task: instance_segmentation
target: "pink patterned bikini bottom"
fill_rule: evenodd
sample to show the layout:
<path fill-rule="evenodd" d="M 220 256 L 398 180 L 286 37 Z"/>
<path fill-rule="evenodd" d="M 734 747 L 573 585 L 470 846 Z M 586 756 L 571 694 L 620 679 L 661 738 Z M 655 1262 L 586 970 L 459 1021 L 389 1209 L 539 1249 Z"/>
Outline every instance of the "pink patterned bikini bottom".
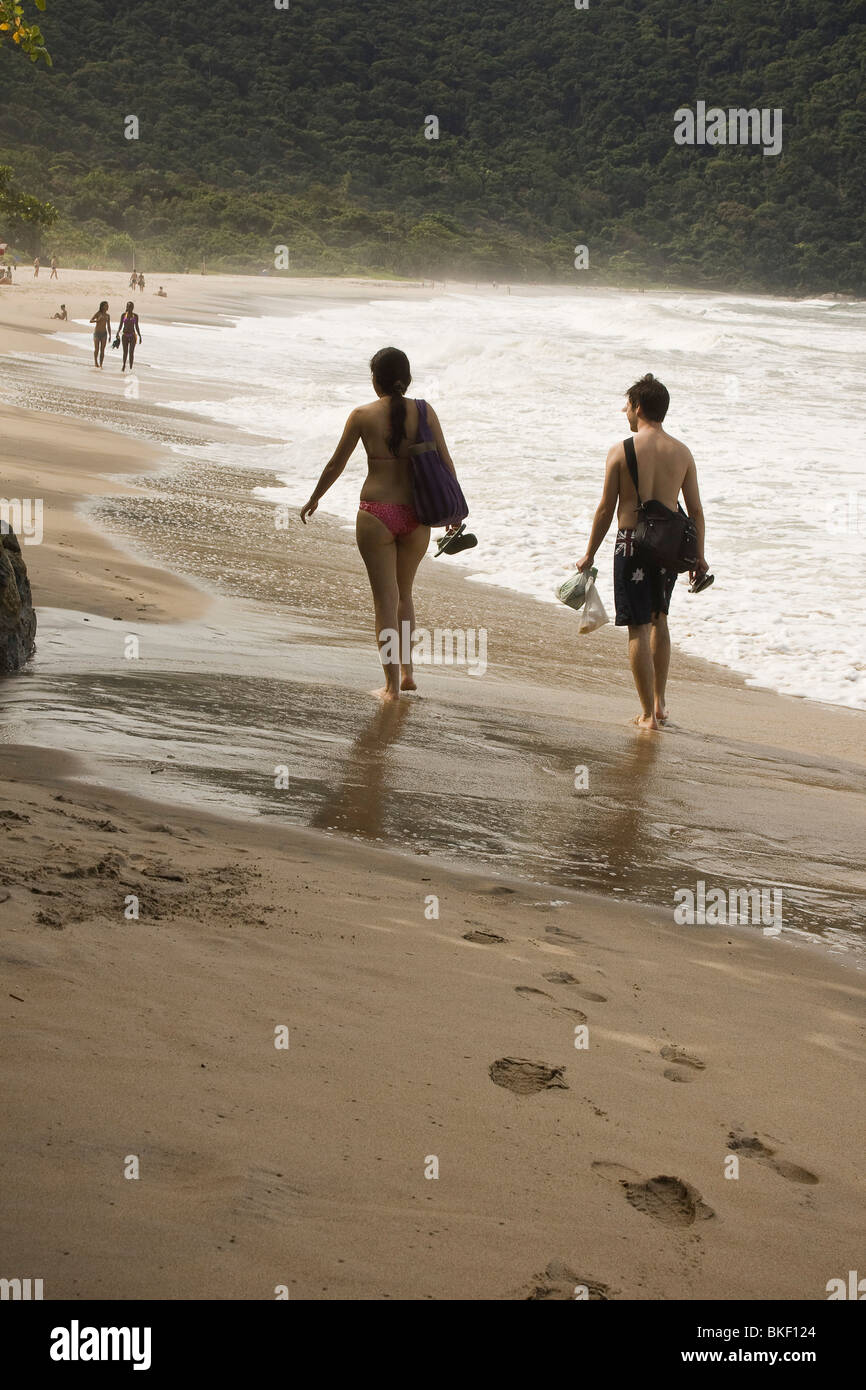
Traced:
<path fill-rule="evenodd" d="M 371 502 L 362 500 L 359 504 L 360 509 L 366 511 L 379 519 L 388 529 L 395 536 L 410 534 L 420 523 L 412 505 L 395 503 Z"/>

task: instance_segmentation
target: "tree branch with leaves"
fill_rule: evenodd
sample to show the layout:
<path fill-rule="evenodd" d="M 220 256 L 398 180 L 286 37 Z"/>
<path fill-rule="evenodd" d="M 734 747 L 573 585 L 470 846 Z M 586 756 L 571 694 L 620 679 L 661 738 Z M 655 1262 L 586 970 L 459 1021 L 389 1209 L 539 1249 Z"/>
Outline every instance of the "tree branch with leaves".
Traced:
<path fill-rule="evenodd" d="M 40 241 L 41 233 L 55 224 L 59 216 L 59 210 L 50 203 L 41 201 L 17 189 L 12 182 L 13 172 L 11 166 L 0 166 L 0 233 L 5 232 L 10 240 L 28 228 L 36 229 L 36 243 Z"/>
<path fill-rule="evenodd" d="M 47 65 L 51 67 L 52 61 L 45 45 L 44 37 L 38 24 L 29 22 L 23 5 L 12 0 L 0 0 L 0 45 L 8 41 L 15 45 L 35 63 L 41 58 Z M 43 13 L 46 7 L 46 0 L 32 0 L 37 10 Z"/>

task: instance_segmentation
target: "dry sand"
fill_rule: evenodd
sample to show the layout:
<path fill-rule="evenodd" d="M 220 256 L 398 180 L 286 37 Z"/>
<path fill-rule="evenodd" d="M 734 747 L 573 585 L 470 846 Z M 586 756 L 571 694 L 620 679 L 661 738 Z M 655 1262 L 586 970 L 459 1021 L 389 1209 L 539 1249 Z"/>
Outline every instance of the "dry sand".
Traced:
<path fill-rule="evenodd" d="M 46 1298 L 271 1298 L 281 1284 L 296 1298 L 572 1298 L 579 1283 L 595 1298 L 825 1299 L 827 1281 L 858 1267 L 863 1241 L 862 1143 L 863 973 L 821 949 L 793 949 L 754 930 L 676 927 L 671 911 L 504 877 L 297 826 L 216 817 L 81 782 L 76 759 L 7 742 L 2 749 L 0 906 L 5 1015 L 3 1275 L 44 1278 Z M 689 823 L 696 780 L 714 778 L 704 831 L 746 823 L 796 869 L 856 892 L 863 716 L 750 690 L 725 670 L 678 658 L 674 690 L 681 733 L 662 734 L 655 792 Z M 25 552 L 39 604 L 144 623 L 169 617 L 195 625 L 230 610 L 202 584 L 131 558 L 75 513 L 77 500 L 122 488 L 105 475 L 142 474 L 164 462 L 157 450 L 84 421 L 5 407 L 2 494 L 46 497 L 46 543 Z M 624 726 L 633 705 L 619 635 L 603 631 L 589 648 L 548 657 L 562 614 L 493 590 L 483 600 L 499 664 L 483 695 L 457 672 L 430 673 L 429 705 L 467 730 L 457 802 L 487 776 L 496 717 L 521 721 L 544 744 L 574 682 L 592 705 L 591 735 L 626 785 L 638 738 Z M 125 277 L 63 273 L 63 280 L 0 291 L 0 353 L 47 351 L 43 320 L 61 298 L 74 316 L 102 296 L 125 300 Z M 351 577 L 350 625 L 368 622 L 360 564 L 345 533 L 324 521 L 305 552 L 302 588 L 347 701 L 361 697 L 359 645 L 330 636 L 312 601 L 327 574 Z M 145 294 L 147 313 L 207 314 L 249 295 L 249 281 L 165 277 L 168 302 Z M 478 592 L 426 562 L 418 596 L 458 620 L 479 606 Z M 365 784 L 363 755 L 347 791 L 361 832 L 377 787 Z M 345 285 L 261 286 L 274 295 L 344 293 Z M 610 840 L 636 829 L 599 809 L 599 836 Z M 137 1182 L 123 1177 L 133 1155 L 141 1167 Z M 288 1049 L 273 1045 L 279 1026 L 288 1026 Z"/>

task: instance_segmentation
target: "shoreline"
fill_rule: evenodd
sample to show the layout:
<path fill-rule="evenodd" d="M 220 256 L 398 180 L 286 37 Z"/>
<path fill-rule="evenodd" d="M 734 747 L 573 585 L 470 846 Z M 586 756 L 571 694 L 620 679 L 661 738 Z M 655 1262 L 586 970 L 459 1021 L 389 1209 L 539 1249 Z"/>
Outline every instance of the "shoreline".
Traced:
<path fill-rule="evenodd" d="M 85 388 L 85 421 L 43 411 L 83 385 L 72 370 L 23 363 L 20 372 L 42 413 L 0 410 L 18 431 L 17 479 L 38 478 L 55 488 L 51 542 L 27 551 L 43 646 L 28 671 L 2 688 L 0 910 L 7 964 L 8 1114 L 2 1157 L 15 1202 L 0 1226 L 10 1262 L 45 1277 L 45 1298 L 269 1298 L 284 1283 L 294 1299 L 571 1299 L 577 1281 L 601 1299 L 825 1299 L 827 1280 L 855 1266 L 864 1231 L 858 1157 L 864 955 L 832 934 L 832 922 L 863 904 L 862 809 L 866 770 L 859 712 L 749 688 L 733 672 L 678 654 L 674 671 L 675 729 L 654 738 L 628 732 L 634 697 L 621 642 L 606 630 L 580 640 L 564 610 L 422 563 L 418 612 L 460 629 L 481 618 L 490 632 L 491 667 L 482 681 L 447 667 L 422 670 L 424 697 L 381 711 L 366 695 L 378 672 L 366 580 L 346 525 L 321 513 L 315 529 L 274 532 L 271 504 L 248 497 L 254 472 L 210 458 L 211 441 L 244 443 L 229 429 Z M 756 927 L 679 927 L 659 897 L 674 883 L 751 881 L 788 881 L 804 923 L 816 924 L 820 943 L 765 938 Z M 137 438 L 103 427 L 130 406 Z M 83 562 L 73 587 L 62 550 L 73 545 Z M 739 1182 L 724 1180 L 731 1151 L 743 1155 Z M 589 765 L 589 793 L 574 789 L 575 763 Z M 139 1156 L 141 1182 L 124 1181 L 126 1155 Z M 430 1153 L 441 1162 L 441 1181 L 424 1180 Z M 140 660 L 123 658 L 128 634 L 141 641 Z M 274 766 L 286 763 L 289 787 L 275 789 Z M 286 1052 L 274 1049 L 278 1026 L 291 1034 Z M 86 506 L 79 534 L 67 517 Z M 183 451 L 159 464 L 170 441 Z"/>

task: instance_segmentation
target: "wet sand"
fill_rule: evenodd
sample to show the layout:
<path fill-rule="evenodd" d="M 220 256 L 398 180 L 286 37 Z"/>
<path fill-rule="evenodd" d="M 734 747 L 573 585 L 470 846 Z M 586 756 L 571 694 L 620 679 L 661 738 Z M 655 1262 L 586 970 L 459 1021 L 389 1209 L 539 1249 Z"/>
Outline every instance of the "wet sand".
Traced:
<path fill-rule="evenodd" d="M 326 517 L 276 533 L 271 507 L 249 496 L 255 475 L 194 457 L 227 432 L 122 397 L 60 359 L 55 368 L 5 359 L 0 380 L 17 382 L 16 406 L 3 412 L 18 482 L 36 476 L 46 496 L 46 543 L 25 552 L 41 611 L 39 653 L 29 672 L 0 690 L 2 872 L 0 898 L 13 1047 L 4 1160 L 17 1205 L 3 1217 L 4 1247 L 56 1297 L 270 1297 L 279 1282 L 304 1298 L 569 1298 L 580 1281 L 596 1296 L 626 1298 L 824 1298 L 826 1281 L 854 1267 L 863 1232 L 857 1166 L 863 999 L 863 715 L 747 689 L 725 669 L 675 656 L 671 731 L 648 737 L 626 727 L 634 704 L 620 632 L 578 638 L 573 614 L 464 580 L 429 559 L 418 576 L 418 620 L 430 626 L 487 628 L 489 669 L 482 678 L 443 666 L 419 671 L 422 696 L 385 711 L 367 697 L 378 676 L 365 578 L 349 531 Z M 677 927 L 671 894 L 700 878 L 719 885 L 784 885 L 784 932 L 771 940 L 757 927 Z M 206 281 L 175 290 L 186 316 L 229 304 L 245 287 Z M 125 1155 L 141 1156 L 140 1182 L 122 1179 Z M 0 351 L 42 351 L 20 331 Z M 728 1153 L 743 1156 L 739 1181 L 723 1177 Z M 274 1027 L 289 1025 L 289 1051 L 274 1049 Z M 141 898 L 140 919 L 123 917 L 129 893 Z M 589 1049 L 575 1048 L 575 1028 L 587 1025 Z M 180 440 L 191 458 L 166 457 Z M 89 496 L 89 522 L 73 509 Z"/>

